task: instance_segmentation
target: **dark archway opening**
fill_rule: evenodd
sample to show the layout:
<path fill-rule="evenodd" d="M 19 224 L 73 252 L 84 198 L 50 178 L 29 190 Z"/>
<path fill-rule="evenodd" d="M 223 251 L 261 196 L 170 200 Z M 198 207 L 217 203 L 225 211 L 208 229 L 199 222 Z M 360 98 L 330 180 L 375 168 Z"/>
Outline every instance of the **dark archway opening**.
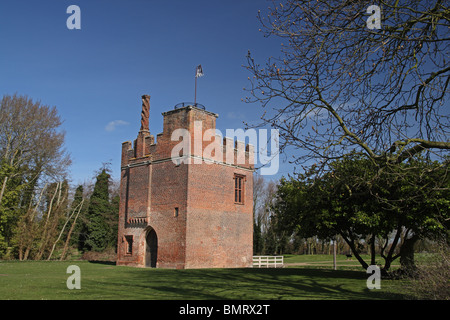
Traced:
<path fill-rule="evenodd" d="M 145 266 L 148 267 L 156 268 L 158 243 L 156 232 L 152 229 L 147 233 L 146 240 L 146 249 L 145 262 Z"/>

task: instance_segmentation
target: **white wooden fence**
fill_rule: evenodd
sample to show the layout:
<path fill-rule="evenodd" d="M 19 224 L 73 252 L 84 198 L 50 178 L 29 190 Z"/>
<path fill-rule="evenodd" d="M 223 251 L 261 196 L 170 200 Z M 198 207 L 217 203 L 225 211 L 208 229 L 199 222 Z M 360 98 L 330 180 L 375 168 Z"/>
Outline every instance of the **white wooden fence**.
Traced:
<path fill-rule="evenodd" d="M 284 257 L 282 256 L 253 256 L 253 267 L 259 267 L 257 268 L 266 267 L 266 268 L 273 267 L 275 268 L 280 267 L 284 267 Z"/>

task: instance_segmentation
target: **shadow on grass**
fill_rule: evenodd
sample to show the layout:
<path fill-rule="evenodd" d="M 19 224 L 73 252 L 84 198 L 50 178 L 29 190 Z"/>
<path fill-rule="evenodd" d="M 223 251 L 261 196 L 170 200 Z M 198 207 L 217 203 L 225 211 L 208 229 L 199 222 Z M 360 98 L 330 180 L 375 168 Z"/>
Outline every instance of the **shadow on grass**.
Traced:
<path fill-rule="evenodd" d="M 385 290 L 369 290 L 366 286 L 367 275 L 361 271 L 332 270 L 300 268 L 266 269 L 192 269 L 188 270 L 158 269 L 137 269 L 125 268 L 120 271 L 126 281 L 117 278 L 108 280 L 108 285 L 123 299 L 202 299 L 268 300 L 307 299 L 359 300 L 376 299 L 404 299 L 403 295 L 386 292 Z M 92 283 L 93 286 L 102 286 L 106 283 Z"/>

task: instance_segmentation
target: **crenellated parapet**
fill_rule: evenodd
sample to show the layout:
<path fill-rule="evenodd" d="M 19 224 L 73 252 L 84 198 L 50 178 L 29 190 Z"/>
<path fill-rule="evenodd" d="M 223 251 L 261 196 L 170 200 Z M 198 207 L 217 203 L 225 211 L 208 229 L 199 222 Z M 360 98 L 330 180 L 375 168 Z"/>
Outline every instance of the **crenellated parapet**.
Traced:
<path fill-rule="evenodd" d="M 204 162 L 208 164 L 214 163 L 241 167 L 254 170 L 254 145 L 243 142 L 234 137 L 223 137 L 216 129 L 216 119 L 219 115 L 194 106 L 188 105 L 164 113 L 163 132 L 157 135 L 157 139 L 147 130 L 141 130 L 134 142 L 129 141 L 122 143 L 122 168 L 140 163 L 146 163 L 158 161 L 171 161 L 175 163 L 200 164 Z M 143 109 L 148 106 L 143 102 Z"/>

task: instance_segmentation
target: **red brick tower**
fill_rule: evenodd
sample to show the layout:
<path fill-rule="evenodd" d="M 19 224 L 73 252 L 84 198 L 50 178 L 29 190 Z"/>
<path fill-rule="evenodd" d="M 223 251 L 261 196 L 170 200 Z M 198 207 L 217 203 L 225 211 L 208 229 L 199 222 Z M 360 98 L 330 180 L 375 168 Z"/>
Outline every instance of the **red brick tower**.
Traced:
<path fill-rule="evenodd" d="M 133 147 L 130 141 L 122 143 L 119 223 L 117 264 L 144 267 L 178 268 L 251 267 L 252 258 L 253 219 L 252 215 L 253 197 L 253 146 L 229 139 L 222 139 L 214 135 L 216 119 L 218 115 L 197 106 L 184 105 L 164 113 L 163 132 L 157 135 L 157 142 L 150 133 L 148 125 L 149 105 L 149 96 L 143 95 L 141 127 Z"/>

